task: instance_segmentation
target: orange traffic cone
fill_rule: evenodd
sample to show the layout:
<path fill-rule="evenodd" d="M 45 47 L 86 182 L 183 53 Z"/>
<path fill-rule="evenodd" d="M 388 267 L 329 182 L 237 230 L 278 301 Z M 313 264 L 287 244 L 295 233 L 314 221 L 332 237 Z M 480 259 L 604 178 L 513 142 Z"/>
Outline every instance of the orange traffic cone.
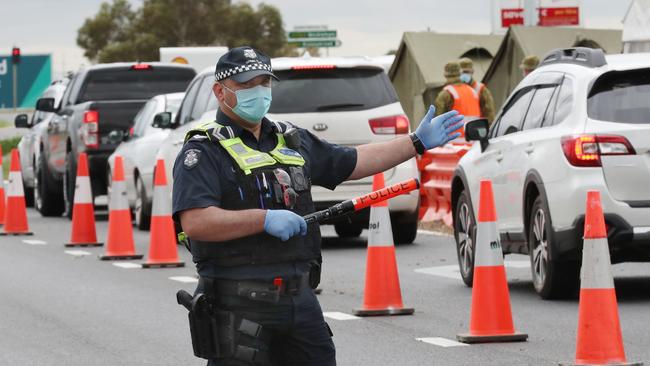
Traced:
<path fill-rule="evenodd" d="M 127 198 L 126 185 L 122 157 L 116 155 L 114 163 L 112 187 L 111 193 L 109 199 L 109 226 L 106 250 L 106 255 L 98 257 L 102 260 L 140 259 L 144 256 L 135 253 L 131 215 Z"/>
<path fill-rule="evenodd" d="M 66 247 L 85 246 L 101 246 L 104 244 L 97 242 L 94 208 L 86 153 L 80 153 L 78 160 L 77 176 L 76 181 L 72 219 L 71 242 L 65 244 Z"/>
<path fill-rule="evenodd" d="M 611 270 L 611 265 L 607 235 L 600 198 L 600 192 L 590 190 L 587 194 L 587 203 L 585 219 L 583 254 L 581 273 L 581 283 L 577 337 L 576 358 L 574 363 L 564 363 L 560 365 L 642 365 L 642 363 L 630 362 L 626 361 L 617 307 L 617 302 Z"/>
<path fill-rule="evenodd" d="M 366 271 L 366 279 L 363 304 L 361 309 L 357 309 L 353 311 L 355 315 L 364 316 L 389 315 L 408 315 L 414 313 L 414 308 L 404 308 L 402 301 L 401 292 L 390 218 L 387 201 L 371 205 L 370 213 L 368 248 Z M 384 187 L 384 176 L 382 172 L 373 176 L 373 192 Z"/>
<path fill-rule="evenodd" d="M 470 325 L 469 333 L 456 335 L 458 340 L 465 343 L 505 342 L 524 341 L 528 338 L 527 334 L 516 332 L 513 324 L 508 287 L 503 259 L 503 254 L 496 223 L 496 213 L 491 181 L 485 179 L 480 182 L 479 208 L 475 256 Z"/>
<path fill-rule="evenodd" d="M 183 267 L 184 263 L 179 260 L 177 249 L 175 229 L 171 215 L 171 206 L 170 195 L 166 179 L 164 160 L 157 159 L 155 171 L 153 199 L 150 232 L 150 240 L 149 253 L 147 262 L 142 265 L 143 268 L 160 267 Z"/>
<path fill-rule="evenodd" d="M 22 177 L 18 149 L 12 149 L 8 188 L 4 219 L 4 226 L 3 231 L 0 235 L 34 235 L 29 231 L 24 194 Z"/>
<path fill-rule="evenodd" d="M 0 144 L 0 225 L 4 225 L 5 215 L 5 201 L 4 178 L 4 171 L 2 168 L 3 164 L 2 157 L 3 159 L 2 152 L 2 147 Z"/>

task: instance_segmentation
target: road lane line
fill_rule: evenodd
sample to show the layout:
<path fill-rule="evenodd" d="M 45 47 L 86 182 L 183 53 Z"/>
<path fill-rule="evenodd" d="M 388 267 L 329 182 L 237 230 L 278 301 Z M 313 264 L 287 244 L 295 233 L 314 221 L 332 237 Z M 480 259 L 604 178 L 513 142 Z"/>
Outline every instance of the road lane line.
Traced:
<path fill-rule="evenodd" d="M 198 283 L 198 279 L 194 277 L 188 276 L 173 276 L 168 278 L 171 280 L 176 281 L 184 283 Z"/>
<path fill-rule="evenodd" d="M 113 263 L 114 266 L 125 269 L 129 269 L 142 268 L 142 265 L 137 263 L 129 262 L 116 262 L 118 263 Z"/>
<path fill-rule="evenodd" d="M 91 254 L 91 253 L 86 251 L 80 250 L 65 250 L 64 252 L 67 254 L 74 256 L 87 256 Z"/>
<path fill-rule="evenodd" d="M 345 313 L 341 312 L 323 312 L 324 317 L 336 320 L 342 320 L 340 321 L 350 320 L 361 319 L 360 317 Z"/>
<path fill-rule="evenodd" d="M 462 279 L 458 265 L 446 265 L 444 266 L 438 266 L 432 267 L 418 268 L 414 270 L 417 273 L 419 273 L 436 276 L 453 279 Z M 506 260 L 503 265 L 507 268 L 520 269 L 525 269 L 530 268 L 530 262 L 518 260 L 514 261 Z"/>
<path fill-rule="evenodd" d="M 429 337 L 425 338 L 414 338 L 418 341 L 438 346 L 446 348 L 451 347 L 465 346 L 469 346 L 468 344 L 457 342 L 456 341 L 440 337 Z"/>
<path fill-rule="evenodd" d="M 33 239 L 22 239 L 23 243 L 30 245 L 45 245 L 48 243 L 46 242 L 41 240 Z"/>

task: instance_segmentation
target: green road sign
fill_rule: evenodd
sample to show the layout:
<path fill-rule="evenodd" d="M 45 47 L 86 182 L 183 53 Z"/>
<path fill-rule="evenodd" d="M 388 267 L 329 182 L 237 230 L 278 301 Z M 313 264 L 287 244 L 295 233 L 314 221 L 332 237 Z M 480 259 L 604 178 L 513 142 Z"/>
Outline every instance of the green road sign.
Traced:
<path fill-rule="evenodd" d="M 310 47 L 317 47 L 315 48 L 324 47 L 337 47 L 341 45 L 340 41 L 334 40 L 324 40 L 320 41 L 316 40 L 302 40 L 298 41 L 292 40 L 288 40 L 288 44 L 303 48 Z"/>
<path fill-rule="evenodd" d="M 298 39 L 303 38 L 337 38 L 337 30 L 328 30 L 326 31 L 292 31 L 288 33 L 288 38 Z"/>

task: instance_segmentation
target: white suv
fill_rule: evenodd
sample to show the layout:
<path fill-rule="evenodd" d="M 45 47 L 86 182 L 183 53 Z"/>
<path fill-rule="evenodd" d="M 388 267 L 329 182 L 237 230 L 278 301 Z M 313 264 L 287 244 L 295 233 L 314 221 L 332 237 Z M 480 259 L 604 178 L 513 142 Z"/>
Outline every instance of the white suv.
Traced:
<path fill-rule="evenodd" d="M 268 116 L 271 120 L 286 121 L 308 130 L 317 136 L 332 143 L 350 146 L 388 140 L 409 132 L 409 122 L 398 100 L 393 87 L 380 63 L 364 57 L 346 57 L 342 58 L 276 58 L 272 60 L 273 70 L 281 81 L 273 81 L 273 100 Z M 198 124 L 215 118 L 217 103 L 210 90 L 214 82 L 213 69 L 208 68 L 199 73 L 190 85 L 172 128 L 176 128 L 162 144 L 159 151 L 166 161 L 166 172 L 171 181 L 172 165 L 182 146 L 185 133 Z M 419 206 L 418 191 L 391 199 L 389 205 L 395 243 L 411 243 L 416 238 Z M 344 182 L 333 191 L 320 187 L 312 187 L 312 193 L 316 210 L 323 209 L 341 201 L 370 192 L 372 187 L 372 177 L 356 181 Z M 342 237 L 357 237 L 368 224 L 368 209 L 334 223 L 337 234 Z M 386 186 L 419 176 L 415 159 L 411 159 L 385 172 Z"/>
<path fill-rule="evenodd" d="M 471 287 L 479 182 L 481 178 L 490 178 L 493 183 L 499 230 L 504 253 L 530 254 L 534 288 L 542 298 L 556 298 L 573 294 L 578 287 L 586 195 L 587 190 L 600 190 L 608 233 L 612 262 L 650 261 L 650 58 L 648 54 L 604 55 L 600 49 L 572 48 L 555 50 L 543 59 L 539 68 L 524 79 L 510 95 L 488 133 L 486 120 L 470 122 L 466 127 L 467 138 L 479 140 L 461 160 L 452 181 L 452 201 L 455 235 L 461 272 L 464 282 Z"/>

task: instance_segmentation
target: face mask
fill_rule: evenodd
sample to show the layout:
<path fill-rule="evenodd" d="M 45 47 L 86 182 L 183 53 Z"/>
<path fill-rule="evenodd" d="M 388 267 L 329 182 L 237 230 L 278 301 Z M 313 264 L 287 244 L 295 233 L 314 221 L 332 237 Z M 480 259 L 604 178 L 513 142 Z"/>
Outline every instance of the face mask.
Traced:
<path fill-rule="evenodd" d="M 472 77 L 472 75 L 468 73 L 461 73 L 460 78 L 460 80 L 464 83 L 469 83 L 471 81 Z"/>
<path fill-rule="evenodd" d="M 272 88 L 259 85 L 255 87 L 251 88 L 234 91 L 222 84 L 223 87 L 228 90 L 236 96 L 237 101 L 236 105 L 232 107 L 224 103 L 229 108 L 236 114 L 243 119 L 254 124 L 259 124 L 268 111 L 272 100 L 271 89 Z"/>

